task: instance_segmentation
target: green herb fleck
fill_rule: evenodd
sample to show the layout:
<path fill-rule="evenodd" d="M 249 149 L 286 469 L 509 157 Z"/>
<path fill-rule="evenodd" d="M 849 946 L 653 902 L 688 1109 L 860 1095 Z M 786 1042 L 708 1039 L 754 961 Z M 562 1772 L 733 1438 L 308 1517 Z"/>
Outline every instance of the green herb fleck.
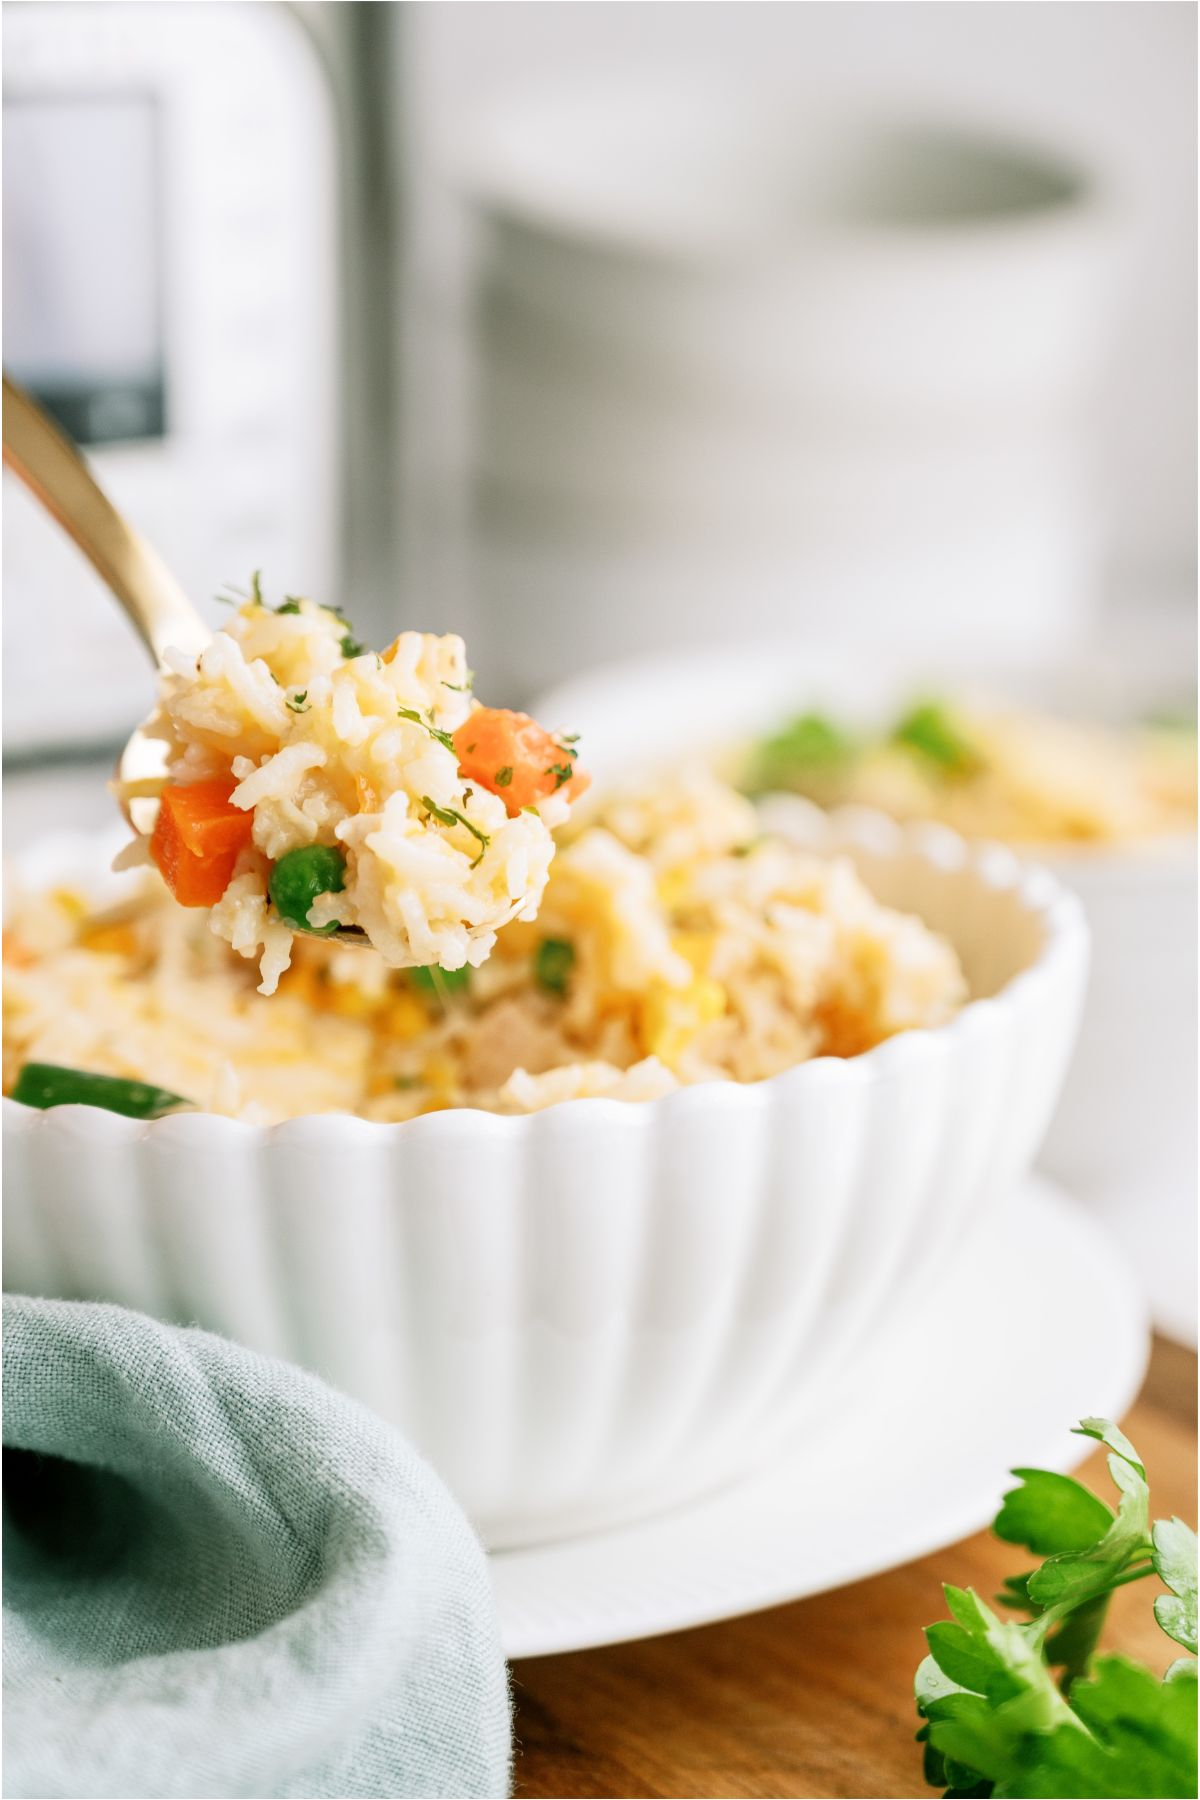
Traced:
<path fill-rule="evenodd" d="M 825 714 L 808 712 L 796 717 L 775 733 L 762 740 L 753 753 L 748 774 L 743 784 L 749 792 L 758 793 L 802 784 L 808 778 L 836 773 L 851 762 L 857 750 L 855 740 Z"/>
<path fill-rule="evenodd" d="M 422 1078 L 416 1075 L 408 1074 L 398 1074 L 393 1077 L 393 1088 L 400 1091 L 409 1091 L 422 1085 Z"/>
<path fill-rule="evenodd" d="M 513 777 L 514 771 L 512 766 L 504 766 L 495 772 L 494 780 L 496 788 L 505 788 L 511 784 Z"/>
<path fill-rule="evenodd" d="M 435 726 L 430 719 L 424 717 L 414 709 L 400 707 L 397 716 L 419 725 L 444 747 L 456 754 L 453 740 L 449 733 Z"/>
<path fill-rule="evenodd" d="M 352 633 L 348 632 L 340 640 L 341 655 L 347 660 L 352 660 L 366 653 L 366 647 L 354 637 Z M 381 660 L 379 666 L 383 666 Z"/>
<path fill-rule="evenodd" d="M 302 609 L 298 598 L 291 596 L 286 596 L 283 602 L 274 609 L 277 616 L 292 615 L 299 614 Z"/>
<path fill-rule="evenodd" d="M 292 696 L 287 697 L 286 702 L 287 707 L 295 713 L 303 713 L 310 709 L 307 697 L 307 690 L 303 690 Z"/>
<path fill-rule="evenodd" d="M 945 707 L 935 702 L 924 702 L 913 708 L 893 729 L 892 742 L 913 751 L 946 776 L 961 777 L 975 772 L 982 767 L 982 757 Z"/>
<path fill-rule="evenodd" d="M 452 808 L 439 807 L 427 796 L 422 796 L 422 803 L 433 817 L 444 825 L 450 826 L 456 824 L 463 826 L 479 843 L 481 847 L 479 852 L 470 865 L 473 869 L 478 865 L 490 843 L 490 837 L 476 826 L 462 813 Z"/>
<path fill-rule="evenodd" d="M 575 948 L 569 940 L 549 938 L 542 941 L 535 955 L 534 964 L 534 974 L 538 985 L 548 992 L 559 995 L 565 994 L 568 978 L 575 961 Z"/>
<path fill-rule="evenodd" d="M 250 599 L 253 604 L 261 608 L 264 604 L 261 581 L 261 570 L 255 570 L 251 576 Z"/>
<path fill-rule="evenodd" d="M 553 765 L 544 772 L 554 775 L 556 779 L 554 792 L 556 792 L 571 779 L 574 771 L 569 763 Z"/>
<path fill-rule="evenodd" d="M 461 693 L 468 693 L 472 690 L 474 681 L 474 671 L 466 669 L 464 683 L 458 684 L 443 680 L 442 684 L 453 691 Z"/>

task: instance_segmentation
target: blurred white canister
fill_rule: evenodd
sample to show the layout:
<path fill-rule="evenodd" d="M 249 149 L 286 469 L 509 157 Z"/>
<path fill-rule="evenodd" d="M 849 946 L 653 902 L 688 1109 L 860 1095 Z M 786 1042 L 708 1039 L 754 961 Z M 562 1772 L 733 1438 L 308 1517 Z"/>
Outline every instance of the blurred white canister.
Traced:
<path fill-rule="evenodd" d="M 936 643 L 955 633 L 1000 647 L 1067 642 L 1094 605 L 1105 539 L 1090 487 L 1091 402 L 1106 358 L 1119 295 L 1119 212 L 1093 181 L 1056 155 L 966 128 L 882 120 L 779 94 L 631 91 L 625 85 L 522 102 L 480 128 L 465 178 L 479 221 L 474 518 L 482 635 L 495 679 L 541 684 L 615 652 L 726 637 L 734 620 L 753 630 L 818 627 L 831 617 L 851 632 L 887 623 Z"/>

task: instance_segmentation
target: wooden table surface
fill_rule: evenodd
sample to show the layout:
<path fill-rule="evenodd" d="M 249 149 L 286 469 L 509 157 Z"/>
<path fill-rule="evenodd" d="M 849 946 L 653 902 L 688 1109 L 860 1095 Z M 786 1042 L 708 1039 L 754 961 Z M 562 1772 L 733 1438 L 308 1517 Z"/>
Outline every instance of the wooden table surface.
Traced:
<path fill-rule="evenodd" d="M 513 1671 L 517 1716 L 516 1795 L 525 1797 L 658 1796 L 848 1796 L 854 1800 L 931 1794 L 923 1785 L 910 1684 L 924 1648 L 922 1627 L 946 1615 L 940 1585 L 948 1579 L 990 1596 L 1026 1554 L 983 1533 L 920 1561 L 842 1590 L 724 1623 L 636 1643 L 516 1663 Z M 1159 1339 L 1145 1386 L 1124 1425 L 1146 1461 L 1154 1515 L 1196 1519 L 1196 1358 Z M 1172 1651 L 1154 1623 L 1146 1590 L 1136 1585 L 1115 1596 L 1103 1644 L 1164 1667 Z M 1107 1498 L 1110 1483 L 1099 1450 L 1080 1471 Z"/>

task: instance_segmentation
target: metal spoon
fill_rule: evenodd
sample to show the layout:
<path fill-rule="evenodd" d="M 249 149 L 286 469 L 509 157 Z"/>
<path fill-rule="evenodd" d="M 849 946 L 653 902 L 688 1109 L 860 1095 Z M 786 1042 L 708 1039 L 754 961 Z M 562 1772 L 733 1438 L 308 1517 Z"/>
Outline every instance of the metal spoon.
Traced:
<path fill-rule="evenodd" d="M 212 638 L 210 630 L 153 547 L 128 524 L 99 487 L 79 451 L 28 395 L 6 373 L 3 378 L 3 459 L 76 544 L 117 599 L 158 668 L 168 647 L 197 655 Z M 166 744 L 146 732 L 155 720 L 153 715 L 131 734 L 118 760 L 117 777 L 126 787 L 121 807 L 133 830 L 144 836 L 152 831 L 158 803 L 157 794 L 166 770 Z M 362 946 L 368 941 L 357 927 L 341 927 L 332 937 Z"/>

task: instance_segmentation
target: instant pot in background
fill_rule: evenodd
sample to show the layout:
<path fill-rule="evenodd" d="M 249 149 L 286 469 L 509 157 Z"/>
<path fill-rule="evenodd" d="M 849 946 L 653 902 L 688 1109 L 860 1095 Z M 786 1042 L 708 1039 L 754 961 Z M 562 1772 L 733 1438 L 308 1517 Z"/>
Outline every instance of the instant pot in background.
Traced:
<path fill-rule="evenodd" d="M 341 575 L 335 119 L 330 88 L 307 32 L 285 8 L 273 5 L 152 7 L 103 3 L 7 6 L 4 24 L 4 294 L 6 367 L 56 415 L 93 460 L 103 485 L 160 551 L 213 623 L 222 615 L 212 595 L 261 567 L 270 589 L 332 593 Z M 115 742 L 148 708 L 153 687 L 144 654 L 96 575 L 15 482 L 4 483 L 5 744 L 25 754 Z"/>
<path fill-rule="evenodd" d="M 1052 151 L 931 119 L 890 119 L 792 94 L 632 89 L 627 82 L 510 107 L 481 127 L 463 167 L 479 230 L 474 508 L 480 617 L 504 621 L 487 642 L 492 684 L 535 686 L 619 653 L 727 637 L 731 630 L 893 629 L 930 644 L 970 638 L 980 649 L 1054 649 L 1079 634 L 1097 605 L 1106 535 L 1090 484 L 1091 402 L 1118 310 L 1121 231 L 1117 207 L 1098 182 Z"/>

